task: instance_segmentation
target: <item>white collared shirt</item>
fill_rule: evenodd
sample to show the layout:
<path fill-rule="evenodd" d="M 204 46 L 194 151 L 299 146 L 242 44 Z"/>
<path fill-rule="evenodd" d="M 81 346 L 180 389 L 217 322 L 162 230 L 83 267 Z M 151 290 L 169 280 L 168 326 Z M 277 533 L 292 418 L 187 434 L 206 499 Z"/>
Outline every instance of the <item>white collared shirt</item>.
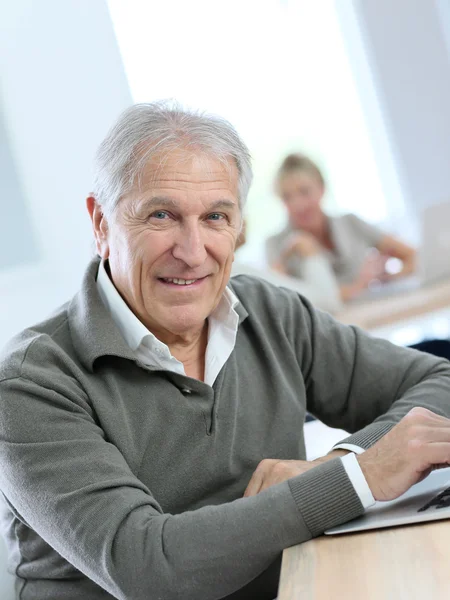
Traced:
<path fill-rule="evenodd" d="M 162 342 L 153 335 L 128 307 L 113 284 L 106 271 L 102 261 L 99 267 L 97 279 L 97 288 L 100 296 L 129 347 L 135 353 L 137 361 L 145 368 L 166 370 L 186 375 L 183 363 L 173 357 L 167 345 Z M 227 287 L 218 305 L 209 318 L 208 339 L 205 360 L 205 383 L 212 386 L 218 374 L 230 356 L 235 346 L 239 317 L 234 307 L 240 302 L 233 292 Z M 341 459 L 347 474 L 364 508 L 371 506 L 375 501 L 354 453 L 350 453 Z M 364 452 L 361 448 L 347 444 L 337 444 L 334 449 L 342 448 L 358 453 Z"/>

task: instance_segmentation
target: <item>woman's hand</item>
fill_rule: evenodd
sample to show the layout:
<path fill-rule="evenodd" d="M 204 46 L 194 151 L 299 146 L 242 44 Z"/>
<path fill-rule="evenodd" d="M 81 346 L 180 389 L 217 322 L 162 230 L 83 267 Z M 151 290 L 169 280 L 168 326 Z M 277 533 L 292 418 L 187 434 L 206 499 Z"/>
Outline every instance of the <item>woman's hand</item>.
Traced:
<path fill-rule="evenodd" d="M 290 258 L 291 256 L 296 254 L 303 257 L 310 256 L 320 253 L 322 249 L 322 247 L 316 238 L 311 234 L 304 232 L 294 232 L 288 236 L 282 252 L 281 259 L 283 262 Z"/>
<path fill-rule="evenodd" d="M 376 251 L 369 253 L 365 259 L 361 267 L 357 281 L 362 291 L 363 290 L 370 286 L 370 282 L 383 280 L 386 273 L 386 263 L 389 257 L 387 255 L 383 255 Z"/>
<path fill-rule="evenodd" d="M 392 236 L 384 235 L 380 241 L 377 247 L 380 253 L 389 257 L 400 259 L 402 265 L 401 269 L 395 273 L 386 273 L 384 279 L 385 280 L 390 280 L 399 278 L 410 275 L 416 272 L 417 268 L 417 254 L 415 249 Z"/>
<path fill-rule="evenodd" d="M 341 294 L 341 298 L 344 302 L 355 298 L 368 288 L 371 282 L 376 281 L 381 281 L 385 278 L 386 270 L 386 263 L 389 257 L 381 254 L 377 251 L 373 251 L 368 254 L 363 263 L 356 279 L 352 284 L 345 284 L 340 287 Z"/>

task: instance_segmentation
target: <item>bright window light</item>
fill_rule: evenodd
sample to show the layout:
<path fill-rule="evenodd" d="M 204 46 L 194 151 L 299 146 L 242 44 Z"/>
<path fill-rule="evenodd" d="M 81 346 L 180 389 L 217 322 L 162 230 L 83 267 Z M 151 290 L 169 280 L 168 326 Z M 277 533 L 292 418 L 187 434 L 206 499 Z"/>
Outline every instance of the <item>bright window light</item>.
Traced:
<path fill-rule="evenodd" d="M 253 257 L 259 253 L 264 239 L 285 224 L 284 208 L 273 193 L 273 178 L 278 165 L 288 152 L 301 151 L 311 155 L 323 168 L 328 184 L 325 206 L 332 213 L 354 212 L 372 223 L 387 220 L 387 207 L 360 101 L 347 56 L 333 0 L 228 0 L 224 2 L 205 0 L 150 2 L 146 0 L 109 0 L 109 6 L 132 93 L 136 102 L 175 98 L 185 104 L 222 115 L 232 122 L 250 147 L 254 160 L 255 179 L 248 202 L 248 240 L 246 253 Z"/>

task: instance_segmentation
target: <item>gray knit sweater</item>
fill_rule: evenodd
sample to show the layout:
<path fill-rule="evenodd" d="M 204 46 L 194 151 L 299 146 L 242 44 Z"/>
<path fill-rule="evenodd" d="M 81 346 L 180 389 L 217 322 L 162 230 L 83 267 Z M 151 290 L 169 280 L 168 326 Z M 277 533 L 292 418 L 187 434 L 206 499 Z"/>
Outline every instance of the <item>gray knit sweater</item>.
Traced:
<path fill-rule="evenodd" d="M 315 310 L 296 293 L 241 275 L 230 283 L 239 300 L 240 322 L 235 349 L 212 387 L 191 378 L 168 372 L 147 370 L 138 365 L 96 292 L 97 259 L 89 265 L 80 293 L 46 321 L 21 333 L 8 345 L 0 364 L 0 487 L 5 499 L 1 520 L 10 550 L 10 566 L 17 576 L 18 599 L 27 600 L 93 600 L 111 598 L 134 600 L 210 600 L 222 598 L 271 600 L 276 593 L 280 552 L 285 548 L 311 539 L 330 527 L 362 514 L 362 506 L 338 458 L 250 498 L 241 498 L 253 472 L 262 458 L 305 459 L 303 428 L 306 409 L 328 424 L 356 433 L 346 440 L 366 448 L 378 440 L 413 406 L 418 404 L 450 417 L 450 370 L 449 363 L 372 338 Z"/>

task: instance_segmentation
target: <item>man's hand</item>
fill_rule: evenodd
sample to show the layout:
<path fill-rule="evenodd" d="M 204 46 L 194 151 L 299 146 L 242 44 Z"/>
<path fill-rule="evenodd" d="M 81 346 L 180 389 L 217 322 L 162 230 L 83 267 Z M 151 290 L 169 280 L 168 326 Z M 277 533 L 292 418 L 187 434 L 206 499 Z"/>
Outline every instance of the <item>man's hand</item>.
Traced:
<path fill-rule="evenodd" d="M 335 458 L 339 458 L 345 456 L 345 455 L 350 453 L 351 451 L 343 449 L 338 449 L 330 451 L 328 454 L 317 458 L 312 462 L 316 464 L 326 462 Z"/>
<path fill-rule="evenodd" d="M 292 460 L 264 459 L 259 464 L 252 476 L 243 496 L 246 497 L 254 496 L 271 486 L 285 481 L 290 478 L 294 477 L 309 470 L 318 465 L 310 461 Z"/>
<path fill-rule="evenodd" d="M 253 496 L 273 485 L 280 483 L 290 478 L 303 473 L 313 468 L 326 461 L 343 456 L 349 451 L 337 449 L 328 454 L 313 461 L 293 460 L 265 459 L 260 462 L 249 483 L 243 497 Z"/>
<path fill-rule="evenodd" d="M 425 478 L 434 469 L 450 466 L 450 419 L 442 417 L 422 407 L 415 407 L 389 432 L 368 450 L 356 457 L 368 484 L 375 499 L 379 501 L 393 500 L 408 490 L 411 486 Z"/>

